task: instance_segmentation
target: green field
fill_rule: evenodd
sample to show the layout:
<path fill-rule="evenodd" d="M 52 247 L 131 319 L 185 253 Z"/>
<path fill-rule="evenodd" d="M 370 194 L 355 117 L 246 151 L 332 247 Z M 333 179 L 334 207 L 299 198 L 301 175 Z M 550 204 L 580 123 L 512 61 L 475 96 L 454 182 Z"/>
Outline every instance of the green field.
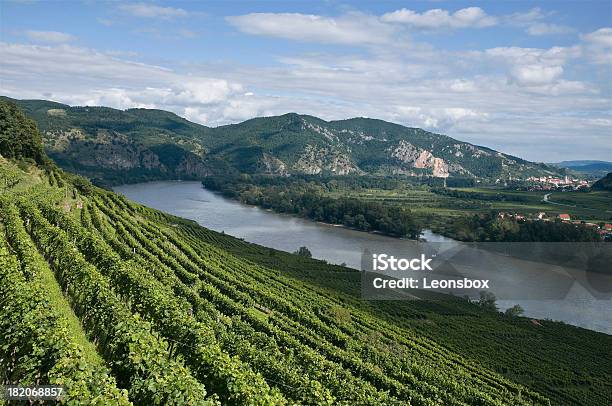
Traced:
<path fill-rule="evenodd" d="M 407 186 L 406 188 L 394 190 L 371 189 L 355 191 L 344 189 L 329 194 L 334 197 L 344 197 L 349 196 L 360 200 L 385 202 L 391 204 L 403 205 L 411 209 L 414 213 L 425 216 L 446 217 L 460 216 L 471 213 L 479 213 L 492 211 L 505 212 L 514 212 L 522 214 L 529 214 L 544 212 L 553 217 L 561 213 L 569 213 L 573 219 L 595 222 L 612 220 L 612 193 L 600 191 L 594 192 L 554 192 L 532 191 L 518 191 L 495 188 L 455 188 L 449 189 L 470 194 L 477 194 L 479 198 L 464 197 L 460 198 L 441 195 L 433 192 L 426 186 Z M 546 193 L 552 193 L 549 197 L 551 203 L 544 202 L 543 198 Z M 495 200 L 496 196 L 508 197 L 505 201 Z M 490 200 L 479 195 L 490 196 Z M 521 201 L 512 201 L 513 198 Z"/>
<path fill-rule="evenodd" d="M 598 217 L 603 220 L 608 220 L 612 219 L 612 192 L 604 191 L 593 191 L 588 193 L 568 192 L 561 193 L 557 192 L 552 193 L 549 198 L 551 202 L 565 205 L 558 207 L 569 213 L 576 214 L 577 217 L 584 216 L 589 216 Z"/>

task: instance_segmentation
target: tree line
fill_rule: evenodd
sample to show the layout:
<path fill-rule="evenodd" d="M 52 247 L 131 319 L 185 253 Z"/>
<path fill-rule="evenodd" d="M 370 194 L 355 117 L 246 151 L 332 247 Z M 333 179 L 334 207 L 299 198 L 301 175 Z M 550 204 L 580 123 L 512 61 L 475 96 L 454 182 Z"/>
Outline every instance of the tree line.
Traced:
<path fill-rule="evenodd" d="M 601 238 L 595 229 L 580 225 L 566 223 L 559 220 L 553 221 L 517 221 L 516 219 L 500 218 L 494 212 L 470 216 L 454 218 L 445 228 L 443 232 L 446 236 L 463 241 L 541 242 L 583 242 L 600 241 Z"/>
<path fill-rule="evenodd" d="M 203 185 L 207 188 L 218 192 L 247 204 L 254 205 L 279 212 L 296 215 L 318 221 L 334 224 L 339 224 L 362 231 L 373 231 L 398 237 L 418 238 L 422 231 L 422 225 L 408 208 L 376 202 L 370 202 L 349 198 L 336 198 L 325 196 L 324 191 L 330 186 L 301 179 L 292 182 L 275 179 L 261 180 L 248 176 L 243 175 L 235 177 L 210 177 L 203 180 Z"/>

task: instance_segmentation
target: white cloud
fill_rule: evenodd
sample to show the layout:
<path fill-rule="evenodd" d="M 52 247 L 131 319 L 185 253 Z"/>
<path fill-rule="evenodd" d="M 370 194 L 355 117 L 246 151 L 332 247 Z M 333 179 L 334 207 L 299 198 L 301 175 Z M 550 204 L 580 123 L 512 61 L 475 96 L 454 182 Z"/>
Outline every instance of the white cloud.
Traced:
<path fill-rule="evenodd" d="M 532 65 L 519 65 L 514 67 L 511 72 L 514 79 L 523 85 L 535 85 L 548 84 L 554 82 L 562 76 L 563 72 L 563 66 L 549 66 L 538 64 L 534 64 Z"/>
<path fill-rule="evenodd" d="M 26 97 L 49 98 L 70 104 L 87 105 L 103 105 L 122 109 L 135 107 L 160 108 L 183 114 L 187 107 L 205 109 L 209 110 L 210 124 L 228 123 L 223 116 L 223 107 L 232 99 L 245 97 L 243 87 L 238 83 L 208 76 L 182 74 L 166 68 L 119 59 L 110 54 L 82 48 L 65 45 L 55 46 L 44 46 L 0 43 L 0 52 L 3 56 L 0 65 L 3 75 L 0 92 L 20 98 Z"/>
<path fill-rule="evenodd" d="M 554 12 L 544 12 L 540 7 L 536 7 L 526 12 L 514 13 L 502 19 L 511 26 L 523 27 L 527 34 L 534 36 L 555 35 L 572 33 L 576 31 L 572 27 L 551 23 L 542 21 L 554 15 Z"/>
<path fill-rule="evenodd" d="M 526 12 L 520 12 L 514 13 L 504 18 L 510 23 L 518 25 L 526 25 L 543 19 L 551 15 L 548 13 L 544 13 L 541 8 L 535 7 Z"/>
<path fill-rule="evenodd" d="M 534 36 L 550 35 L 559 34 L 565 34 L 570 33 L 575 31 L 570 27 L 555 24 L 545 23 L 535 23 L 528 26 L 526 30 L 527 33 Z"/>
<path fill-rule="evenodd" d="M 169 19 L 179 17 L 185 17 L 189 14 L 186 10 L 179 8 L 157 6 L 153 4 L 139 3 L 134 3 L 130 4 L 123 4 L 119 6 L 119 9 L 136 17 L 149 18 L 156 18 Z"/>
<path fill-rule="evenodd" d="M 612 28 L 606 27 L 607 28 L 602 28 L 583 36 L 583 40 L 584 40 L 595 45 L 604 46 L 602 47 L 612 48 Z"/>
<path fill-rule="evenodd" d="M 175 104 L 186 105 L 193 103 L 204 105 L 214 104 L 222 102 L 226 100 L 232 95 L 237 94 L 243 91 L 242 86 L 236 83 L 229 83 L 227 80 L 206 78 L 195 78 L 184 81 L 184 79 L 174 85 L 174 88 L 167 91 L 165 95 L 165 102 L 169 104 Z"/>
<path fill-rule="evenodd" d="M 54 44 L 62 43 L 66 43 L 75 40 L 75 37 L 69 34 L 61 32 L 55 31 L 44 31 L 28 30 L 24 32 L 28 38 L 36 42 L 49 43 L 56 43 Z"/>
<path fill-rule="evenodd" d="M 457 79 L 452 81 L 449 85 L 450 89 L 456 92 L 471 92 L 476 91 L 477 87 L 474 81 L 462 79 Z"/>
<path fill-rule="evenodd" d="M 457 11 L 451 14 L 448 10 L 438 9 L 433 9 L 420 13 L 405 8 L 384 14 L 381 18 L 382 21 L 389 22 L 406 24 L 418 28 L 430 29 L 445 28 L 463 28 L 472 27 L 476 28 L 489 27 L 497 24 L 497 18 L 487 15 L 480 7 L 469 7 Z"/>
<path fill-rule="evenodd" d="M 584 43 L 585 53 L 590 60 L 599 65 L 612 65 L 612 28 L 606 27 L 582 36 L 582 39 Z"/>
<path fill-rule="evenodd" d="M 436 131 L 443 131 L 453 127 L 459 123 L 482 121 L 486 121 L 490 117 L 488 113 L 462 107 L 447 107 L 443 108 L 414 106 L 406 105 L 395 105 L 390 107 L 390 113 L 388 113 L 387 119 L 408 123 L 410 125 Z"/>
<path fill-rule="evenodd" d="M 454 120 L 460 120 L 464 118 L 484 118 L 488 117 L 488 114 L 470 109 L 459 107 L 444 108 L 444 113 L 450 118 Z"/>
<path fill-rule="evenodd" d="M 254 13 L 245 15 L 225 17 L 228 22 L 243 32 L 250 34 L 282 38 L 292 40 L 316 42 L 360 45 L 361 44 L 373 44 L 387 42 L 395 31 L 393 27 L 383 24 L 375 17 L 359 13 L 352 13 L 336 18 L 294 13 Z"/>
<path fill-rule="evenodd" d="M 548 49 L 513 47 L 502 47 L 492 48 L 485 51 L 486 55 L 495 59 L 503 61 L 509 68 L 509 74 L 513 83 L 523 86 L 527 86 L 550 85 L 559 81 L 564 71 L 563 65 L 570 59 L 579 57 L 581 54 L 581 48 L 577 46 L 572 47 L 553 47 Z"/>
<path fill-rule="evenodd" d="M 504 47 L 464 54 L 424 48 L 405 53 L 379 52 L 372 46 L 364 54 L 322 53 L 280 58 L 271 66 L 246 66 L 238 64 L 188 65 L 188 72 L 131 61 L 137 56 L 108 53 L 66 45 L 46 46 L 0 43 L 1 94 L 19 98 L 44 98 L 75 105 L 106 105 L 117 108 L 146 107 L 168 110 L 205 125 L 220 125 L 244 120 L 256 116 L 281 114 L 294 111 L 327 119 L 342 119 L 353 116 L 368 116 L 445 133 L 456 138 L 495 148 L 531 159 L 545 159 L 562 150 L 585 151 L 601 156 L 611 153 L 608 134 L 612 132 L 609 110 L 611 99 L 604 93 L 598 94 L 591 84 L 562 78 L 571 69 L 567 62 L 581 54 L 581 47 L 526 48 Z M 588 134 L 588 141 L 576 146 L 574 134 Z M 548 146 L 544 149 L 527 147 L 533 139 Z M 495 70 L 479 69 L 489 63 Z"/>

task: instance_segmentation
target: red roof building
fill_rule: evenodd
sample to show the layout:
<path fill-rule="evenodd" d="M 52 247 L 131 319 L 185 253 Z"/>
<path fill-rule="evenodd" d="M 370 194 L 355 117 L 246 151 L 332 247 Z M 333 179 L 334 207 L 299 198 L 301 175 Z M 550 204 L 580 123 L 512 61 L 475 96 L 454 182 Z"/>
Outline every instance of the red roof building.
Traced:
<path fill-rule="evenodd" d="M 570 215 L 568 214 L 559 214 L 559 216 L 558 216 L 561 220 L 566 221 L 570 221 L 571 219 Z"/>

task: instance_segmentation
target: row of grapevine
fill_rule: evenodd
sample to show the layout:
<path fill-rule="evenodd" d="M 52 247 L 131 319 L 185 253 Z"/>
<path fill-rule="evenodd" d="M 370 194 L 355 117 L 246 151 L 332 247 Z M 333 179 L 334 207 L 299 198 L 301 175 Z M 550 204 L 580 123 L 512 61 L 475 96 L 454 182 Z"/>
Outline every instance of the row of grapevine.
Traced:
<path fill-rule="evenodd" d="M 436 397 L 431 395 L 433 395 L 431 391 L 434 390 L 435 393 L 435 387 L 430 387 L 428 390 L 427 394 L 430 398 L 434 398 Z M 376 382 L 380 384 L 382 380 L 386 380 L 388 382 L 390 381 L 389 380 L 382 376 L 378 377 Z M 400 386 L 395 386 L 396 392 L 400 392 L 404 389 Z M 140 231 L 144 228 L 145 229 L 148 227 L 144 226 L 139 228 L 139 232 Z M 361 363 L 357 366 L 363 368 L 363 365 Z M 142 237 L 145 241 L 148 240 L 146 237 Z M 168 247 L 166 246 L 164 251 L 167 251 Z M 424 382 L 420 382 L 420 386 L 424 384 Z M 447 402 L 449 402 L 451 398 L 447 398 Z M 336 349 L 331 349 L 330 352 L 334 350 L 338 350 Z M 343 359 L 345 360 L 339 360 L 342 361 L 347 361 L 347 359 Z M 195 268 L 192 266 L 190 266 L 191 269 Z M 243 286 L 240 286 L 240 287 L 242 291 Z M 114 214 L 110 213 L 108 213 L 112 216 Z M 405 377 L 406 376 L 402 376 L 406 381 Z M 131 230 L 131 232 L 135 231 L 137 230 Z M 390 384 L 393 386 L 393 383 Z M 107 206 L 109 206 L 108 203 Z M 153 236 L 148 236 L 151 237 Z M 300 337 L 303 338 L 305 337 Z"/>
<path fill-rule="evenodd" d="M 282 318 L 286 313 L 297 317 L 297 321 L 292 321 L 294 327 L 300 328 L 301 332 L 294 332 L 299 339 L 293 344 L 309 343 L 314 348 L 334 361 L 350 366 L 356 372 L 383 387 L 387 386 L 398 394 L 404 390 L 404 386 L 376 372 L 376 369 L 366 363 L 350 358 L 342 348 L 334 347 L 325 341 L 325 337 L 321 338 L 319 334 L 315 337 L 311 336 L 310 332 L 315 331 L 319 333 L 324 326 L 308 318 L 306 314 L 301 314 L 300 310 L 283 303 L 280 307 L 271 301 L 282 303 L 282 299 L 265 294 L 265 289 L 252 290 L 253 284 L 243 284 L 230 276 L 231 272 L 227 271 L 216 276 L 220 278 L 228 279 L 232 282 L 231 286 L 224 285 L 219 279 L 209 279 L 208 282 L 222 289 L 230 290 L 225 292 L 235 298 L 240 296 L 239 301 L 248 306 L 250 302 L 250 298 L 244 295 L 244 291 L 250 293 L 252 298 L 260 299 L 258 301 L 279 311 L 269 317 L 274 317 L 278 315 Z M 431 398 L 435 398 L 439 392 L 434 386 L 422 390 Z M 185 264 L 184 268 L 197 269 L 194 264 Z M 308 327 L 308 323 L 317 323 L 312 325 L 312 329 L 304 328 L 303 323 Z M 287 329 L 288 325 L 282 322 L 278 327 Z M 416 386 L 426 386 L 425 382 L 419 382 Z M 451 402 L 453 398 L 445 398 L 446 403 Z M 240 288 L 241 295 L 239 295 L 235 288 Z M 209 266 L 207 270 L 212 271 L 214 267 Z M 182 263 L 180 255 L 176 256 Z M 439 394 L 444 398 L 443 392 Z M 170 250 L 167 245 L 165 250 Z M 172 242 L 179 243 L 177 240 Z M 401 377 L 405 380 L 406 376 Z"/>
<path fill-rule="evenodd" d="M 467 364 L 442 347 L 435 345 L 430 341 L 420 339 L 408 343 L 412 349 L 420 352 L 420 365 L 413 362 L 406 365 L 394 365 L 393 369 L 387 373 L 399 370 L 398 374 L 405 380 L 405 373 L 401 370 L 411 370 L 420 376 L 420 383 L 423 384 L 423 379 L 430 380 L 432 384 L 439 388 L 448 387 L 456 397 L 459 391 L 471 402 L 476 402 L 482 394 L 472 389 L 485 385 L 498 390 L 500 396 L 506 397 L 511 396 L 531 397 L 533 401 L 546 402 L 544 398 L 537 394 L 525 390 L 519 386 L 472 364 Z M 248 292 L 250 297 L 265 305 L 278 310 L 293 317 L 299 309 L 286 308 L 286 302 L 280 310 L 274 303 L 266 303 L 265 300 L 282 301 L 279 297 L 287 297 L 287 289 L 280 292 L 273 292 L 266 298 L 267 287 L 271 286 L 272 275 L 266 274 L 264 269 L 260 269 L 255 272 L 237 271 L 242 265 L 231 263 L 231 258 L 223 254 L 223 261 L 220 265 L 224 268 L 218 277 L 226 279 L 233 273 L 244 278 L 246 274 L 251 275 L 262 276 L 258 281 L 248 280 L 242 285 L 236 280 L 232 280 L 232 286 L 239 289 L 244 298 L 244 292 Z M 144 222 L 138 222 L 139 230 L 150 231 L 149 238 L 162 240 L 167 237 L 172 242 L 164 244 L 164 251 L 172 251 L 173 246 L 181 246 L 181 252 L 176 255 L 177 260 L 187 268 L 198 268 L 192 263 L 185 263 L 181 256 L 184 252 L 193 260 L 194 252 L 180 240 L 173 238 L 171 233 L 166 232 L 161 235 L 159 231 Z M 315 339 L 321 340 L 320 330 L 328 325 L 315 318 L 311 329 L 303 328 L 312 322 L 307 318 L 314 313 L 310 312 L 301 318 L 294 319 L 293 324 L 307 334 L 316 331 Z M 475 380 L 475 386 L 455 385 L 456 379 L 451 376 L 445 377 L 439 371 L 441 364 L 445 366 L 444 371 L 459 368 L 461 379 Z M 351 352 L 357 349 L 363 351 L 365 347 L 353 341 L 351 348 Z M 295 302 L 303 303 L 309 298 L 301 292 Z M 338 349 L 331 347 L 326 351 L 333 357 L 337 357 Z M 403 337 L 386 338 L 393 343 L 405 341 Z M 385 354 L 387 363 L 392 363 L 398 358 Z M 380 353 L 375 355 L 376 364 L 381 365 Z M 422 365 L 423 357 L 432 359 L 426 363 L 430 366 Z M 293 288 L 296 284 L 290 285 L 285 282 L 283 288 Z M 336 359 L 345 364 L 350 361 L 344 359 Z M 308 336 L 302 336 L 301 341 L 308 341 Z M 320 295 L 315 296 L 312 301 L 320 300 Z M 431 386 L 426 393 L 431 397 Z M 207 247 L 206 252 L 210 252 L 212 247 Z M 378 330 L 388 331 L 386 327 Z M 325 342 L 325 333 L 322 338 Z M 261 288 L 264 283 L 266 288 Z M 367 348 L 370 353 L 372 348 Z M 211 262 L 209 258 L 207 265 Z M 213 270 L 209 265 L 208 269 Z M 359 348 L 355 348 L 356 343 Z M 206 265 L 201 263 L 202 267 Z"/>
<path fill-rule="evenodd" d="M 393 331 L 395 327 L 388 325 L 380 326 L 366 325 L 366 320 L 360 320 L 359 314 L 355 314 L 351 325 L 361 325 L 368 328 L 360 330 L 361 334 L 373 331 L 380 331 L 381 338 L 387 340 L 391 345 L 400 343 L 411 347 L 412 351 L 419 351 L 422 355 L 431 357 L 431 369 L 439 368 L 441 364 L 450 367 L 448 368 L 459 367 L 468 371 L 478 379 L 485 381 L 480 384 L 492 385 L 495 387 L 499 387 L 502 393 L 519 393 L 522 389 L 521 387 L 508 381 L 500 380 L 499 376 L 491 375 L 487 373 L 482 368 L 478 368 L 474 365 L 470 365 L 461 360 L 444 348 L 434 345 L 429 341 L 416 339 L 408 341 L 405 332 L 401 335 L 389 334 L 389 331 Z M 277 276 L 273 273 L 267 273 L 263 268 L 256 272 L 250 273 L 255 278 L 262 277 L 257 281 L 249 281 L 248 285 L 254 286 L 265 281 L 267 287 L 272 287 Z M 286 284 L 282 282 L 282 291 L 275 292 L 276 296 L 289 297 Z M 304 303 L 309 295 L 307 291 L 302 290 L 298 292 L 298 300 Z M 436 380 L 435 385 L 441 385 L 440 381 L 442 376 L 439 372 L 435 374 L 431 374 L 432 378 Z M 227 261 L 222 262 L 229 274 L 231 270 L 237 268 Z M 526 395 L 532 395 L 536 400 L 541 402 L 545 400 L 540 396 L 534 393 Z M 328 321 L 327 325 L 335 325 L 328 317 Z M 354 345 L 351 345 L 351 352 L 357 349 Z M 239 272 L 235 274 L 244 276 L 245 272 Z M 299 289 L 294 283 L 292 289 Z M 350 330 L 353 336 L 356 332 L 355 330 Z M 207 253 L 212 250 L 207 246 Z M 258 294 L 265 290 L 259 289 Z M 410 369 L 414 369 L 414 363 Z M 336 302 L 337 305 L 342 302 Z M 320 294 L 316 295 L 320 298 Z M 370 347 L 367 351 L 371 351 Z M 175 241 L 180 244 L 180 241 Z M 297 323 L 298 326 L 302 323 Z"/>
<path fill-rule="evenodd" d="M 102 193 L 89 199 L 80 213 L 80 224 L 57 207 L 39 204 L 48 220 L 64 229 L 87 260 L 112 280 L 111 286 L 133 310 L 147 319 L 171 344 L 171 354 L 180 354 L 197 378 L 223 399 L 229 399 L 223 387 L 211 385 L 212 379 L 199 374 L 185 356 L 193 354 L 192 338 L 181 337 L 178 333 L 195 321 L 221 351 L 262 374 L 268 384 L 279 389 L 289 401 L 299 403 L 349 402 L 392 403 L 402 400 L 417 404 L 498 404 L 503 397 L 515 399 L 517 404 L 533 396 L 528 390 L 520 394 L 521 388 L 482 368 L 474 375 L 471 371 L 473 365 L 429 341 L 385 330 L 381 321 L 353 311 L 350 323 L 339 323 L 322 310 L 327 306 L 341 303 L 336 295 L 329 299 L 311 286 L 297 283 L 279 273 L 238 259 L 191 236 L 175 237 L 177 231 L 168 225 L 166 216 L 150 218 L 147 213 L 111 194 Z M 379 331 L 382 342 L 400 344 L 404 355 L 398 357 L 378 347 L 360 341 L 362 335 Z M 176 318 L 179 323 L 170 323 L 158 309 L 170 302 L 170 314 L 190 314 L 194 321 L 184 322 L 185 318 Z M 102 246 L 112 260 L 102 262 L 91 248 Z M 169 302 L 161 301 L 151 294 L 160 290 Z M 121 271 L 114 271 L 110 264 L 123 264 Z M 121 290 L 122 285 L 138 286 Z M 83 238 L 85 230 L 92 238 Z"/>
<path fill-rule="evenodd" d="M 114 293 L 107 278 L 102 276 L 96 268 L 86 262 L 63 230 L 51 225 L 41 214 L 38 208 L 24 201 L 20 201 L 19 205 L 26 221 L 29 225 L 30 234 L 56 273 L 57 279 L 72 300 L 74 310 L 81 320 L 90 338 L 102 349 L 102 354 L 108 362 L 119 385 L 128 389 L 130 398 L 135 402 L 141 404 L 196 404 L 205 405 L 213 403 L 206 398 L 206 392 L 204 388 L 182 364 L 172 359 L 166 342 L 156 337 L 150 324 L 130 312 Z"/>
<path fill-rule="evenodd" d="M 52 307 L 46 298 L 45 289 L 36 279 L 28 280 L 22 271 L 22 265 L 8 250 L 4 236 L 0 234 L 0 332 L 0 374 L 3 378 L 1 384 L 63 385 L 66 389 L 62 402 L 69 404 L 74 403 L 130 405 L 126 391 L 117 388 L 115 380 L 104 365 L 89 361 L 85 358 L 82 348 L 73 340 L 65 321 Z M 4 210 L 2 214 L 5 227 L 10 228 L 9 223 L 17 223 L 19 217 L 8 219 L 16 213 L 10 210 Z M 12 230 L 12 240 L 15 244 L 15 238 L 24 239 L 24 234 Z"/>
<path fill-rule="evenodd" d="M 324 395 L 327 391 L 317 382 L 307 378 L 306 374 L 299 374 L 300 366 L 288 364 L 286 356 L 281 357 L 269 347 L 263 347 L 257 348 L 247 343 L 242 337 L 237 337 L 231 330 L 220 333 L 226 345 L 225 349 L 241 344 L 241 351 L 234 350 L 230 352 L 235 354 L 239 353 L 244 358 L 250 361 L 257 360 L 257 365 L 272 383 L 279 384 L 282 391 L 303 403 L 311 403 L 322 404 L 334 398 Z M 138 246 L 137 252 L 141 254 L 148 251 L 143 250 L 141 245 L 133 239 L 132 234 L 139 236 L 147 245 L 150 250 L 155 246 L 137 230 L 132 229 L 130 233 L 119 233 L 134 247 Z M 114 217 L 114 227 L 119 230 L 124 229 L 118 217 Z M 167 275 L 156 274 L 167 283 L 182 283 L 178 280 L 168 281 Z M 156 260 L 157 256 L 147 256 L 147 260 Z M 164 268 L 164 264 L 160 263 L 155 269 Z M 375 388 L 369 388 L 369 392 L 375 392 Z M 218 313 L 213 318 L 219 320 Z M 190 281 L 197 281 L 197 276 Z M 234 318 L 233 323 L 239 322 Z M 210 308 L 206 308 L 209 313 Z M 211 328 L 215 328 L 213 323 Z M 283 379 L 284 383 L 279 381 Z"/>
<path fill-rule="evenodd" d="M 306 371 L 310 375 L 319 375 L 325 379 L 325 385 L 335 390 L 334 394 L 340 399 L 346 399 L 369 404 L 392 403 L 393 399 L 378 391 L 375 387 L 354 378 L 351 374 L 307 348 L 292 340 L 294 348 L 297 344 L 296 357 L 310 360 L 304 364 L 309 366 L 310 371 Z M 240 315 L 246 318 L 251 317 L 251 313 L 240 305 L 227 298 L 216 291 L 217 295 L 212 300 L 216 306 L 226 307 L 220 313 Z M 157 250 L 156 245 L 149 239 L 143 236 L 140 229 L 131 228 L 129 233 L 124 236 L 128 239 L 137 238 L 146 245 L 148 250 Z M 192 287 L 202 294 L 209 295 L 216 290 L 210 286 L 199 281 Z M 120 215 L 110 212 L 107 207 L 99 207 L 102 211 L 112 219 L 116 228 L 121 224 Z M 182 270 L 183 273 L 190 273 L 170 258 L 165 258 L 166 262 Z M 146 258 L 149 259 L 163 258 L 167 255 L 160 251 Z M 268 377 L 274 382 L 283 381 L 283 376 Z M 285 338 L 283 339 L 288 343 L 289 337 L 280 331 L 276 332 Z M 286 392 L 292 392 L 286 387 L 282 385 L 278 388 Z M 136 252 L 142 254 L 145 250 L 139 245 Z M 162 267 L 167 266 L 163 263 L 157 264 Z M 291 367 L 299 369 L 299 364 Z M 323 374 L 320 369 L 329 371 Z M 271 353 L 269 359 L 274 360 Z M 252 323 L 256 320 L 251 318 Z M 265 350 L 259 349 L 260 353 Z M 226 339 L 231 342 L 231 338 Z M 199 279 L 196 275 L 195 280 Z"/>
<path fill-rule="evenodd" d="M 188 304 L 178 299 L 169 288 L 147 272 L 133 261 L 123 262 L 102 239 L 81 227 L 57 209 L 47 206 L 42 206 L 43 211 L 50 220 L 58 224 L 68 231 L 70 236 L 74 238 L 81 252 L 112 280 L 116 291 L 141 314 L 151 321 L 158 331 L 171 342 L 171 346 L 179 352 L 196 376 L 225 401 L 234 403 L 255 405 L 262 401 L 278 404 L 286 403 L 280 395 L 269 388 L 265 382 L 246 365 L 222 352 L 205 326 L 190 315 L 191 310 Z"/>

